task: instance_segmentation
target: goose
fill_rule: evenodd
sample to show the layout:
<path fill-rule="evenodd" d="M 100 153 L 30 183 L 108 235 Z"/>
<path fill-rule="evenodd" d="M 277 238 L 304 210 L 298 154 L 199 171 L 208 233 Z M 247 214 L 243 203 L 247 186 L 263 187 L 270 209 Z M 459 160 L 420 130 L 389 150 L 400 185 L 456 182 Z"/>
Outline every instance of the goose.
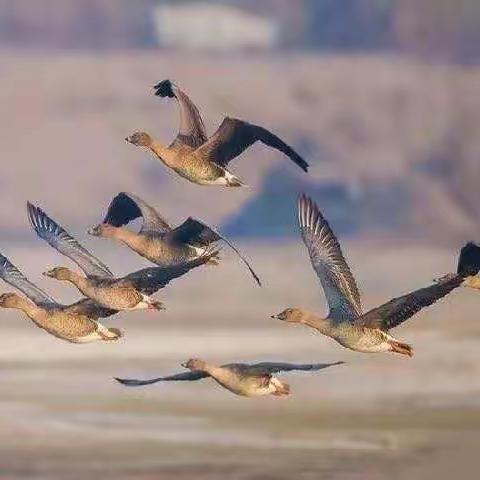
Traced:
<path fill-rule="evenodd" d="M 57 338 L 64 340 L 71 343 L 89 343 L 95 341 L 110 341 L 117 340 L 123 336 L 122 331 L 116 328 L 108 328 L 103 325 L 86 314 L 78 313 L 71 310 L 52 308 L 41 304 L 37 304 L 28 298 L 19 295 L 15 293 L 5 293 L 0 296 L 0 307 L 20 310 L 38 326 Z"/>
<path fill-rule="evenodd" d="M 164 164 L 189 181 L 201 185 L 235 187 L 247 186 L 239 178 L 226 169 L 229 163 L 257 141 L 280 151 L 286 155 L 303 170 L 307 173 L 309 164 L 289 146 L 278 137 L 265 128 L 234 118 L 226 117 L 213 135 L 208 139 L 201 116 L 197 108 L 187 95 L 176 85 L 169 80 L 164 80 L 155 85 L 155 95 L 161 97 L 174 98 L 178 104 L 180 113 L 180 125 L 178 133 L 173 142 L 168 147 L 152 139 L 148 133 L 138 131 L 129 136 L 125 140 L 132 145 L 145 148 L 150 151 Z"/>
<path fill-rule="evenodd" d="M 329 306 L 329 313 L 325 319 L 300 308 L 289 308 L 271 317 L 289 323 L 298 323 L 308 326 L 333 339 L 343 346 L 354 351 L 367 353 L 390 352 L 413 356 L 412 346 L 398 340 L 391 335 L 390 330 L 404 322 L 424 308 L 431 305 L 461 285 L 466 277 L 476 274 L 480 268 L 480 247 L 468 243 L 463 247 L 459 257 L 458 272 L 434 284 L 391 300 L 365 313 L 362 310 L 360 296 L 355 280 L 343 255 L 338 241 L 326 220 L 322 215 L 317 205 L 308 197 L 301 195 L 298 202 L 298 219 L 303 240 L 307 248 L 312 265 L 320 280 Z"/>
<path fill-rule="evenodd" d="M 230 246 L 248 268 L 251 274 L 260 287 L 261 281 L 248 262 L 231 242 L 201 221 L 190 217 L 176 228 L 172 228 L 166 220 L 152 207 L 136 195 L 124 192 L 120 192 L 111 202 L 106 215 L 102 223 L 88 230 L 88 233 L 94 236 L 114 239 L 123 243 L 138 254 L 159 266 L 166 267 L 183 263 L 200 257 L 207 252 L 211 245 L 219 241 L 223 241 Z M 143 223 L 139 234 L 122 227 L 138 217 L 142 217 Z M 210 257 L 209 264 L 217 265 L 219 257 Z"/>
<path fill-rule="evenodd" d="M 59 311 L 84 315 L 96 320 L 100 318 L 108 317 L 117 313 L 117 310 L 105 309 L 89 298 L 85 298 L 70 305 L 64 305 L 57 302 L 49 295 L 32 282 L 6 257 L 0 253 L 0 278 L 7 283 L 20 291 L 32 302 L 48 311 Z"/>
<path fill-rule="evenodd" d="M 290 386 L 272 375 L 280 372 L 303 371 L 318 371 L 333 366 L 345 363 L 340 362 L 321 364 L 298 364 L 271 362 L 265 362 L 253 364 L 235 363 L 217 366 L 200 359 L 191 359 L 181 365 L 190 371 L 147 380 L 114 378 L 124 386 L 140 386 L 169 381 L 195 381 L 210 377 L 214 379 L 221 386 L 239 396 L 254 397 L 267 395 L 284 396 L 290 394 Z"/>
<path fill-rule="evenodd" d="M 90 253 L 64 229 L 54 221 L 41 209 L 28 202 L 27 207 L 30 223 L 39 237 L 43 239 L 58 251 L 69 258 L 81 268 L 86 276 L 81 275 L 65 267 L 57 267 L 44 273 L 46 276 L 73 284 L 82 294 L 91 299 L 104 308 L 120 311 L 125 310 L 150 309 L 159 310 L 164 308 L 162 303 L 149 296 L 165 286 L 172 280 L 186 273 L 193 268 L 208 262 L 212 255 L 216 255 L 215 251 L 209 251 L 204 255 L 187 263 L 166 268 L 156 267 L 146 268 L 119 278 L 114 277 L 108 267 Z"/>

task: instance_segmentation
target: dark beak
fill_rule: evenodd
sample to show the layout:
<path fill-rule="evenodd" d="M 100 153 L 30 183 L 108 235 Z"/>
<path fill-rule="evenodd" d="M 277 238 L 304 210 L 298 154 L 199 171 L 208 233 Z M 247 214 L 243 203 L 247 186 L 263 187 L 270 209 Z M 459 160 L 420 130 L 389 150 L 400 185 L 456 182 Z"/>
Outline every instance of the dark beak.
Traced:
<path fill-rule="evenodd" d="M 187 362 L 183 362 L 182 364 L 181 362 L 181 366 L 184 368 L 187 368 Z"/>

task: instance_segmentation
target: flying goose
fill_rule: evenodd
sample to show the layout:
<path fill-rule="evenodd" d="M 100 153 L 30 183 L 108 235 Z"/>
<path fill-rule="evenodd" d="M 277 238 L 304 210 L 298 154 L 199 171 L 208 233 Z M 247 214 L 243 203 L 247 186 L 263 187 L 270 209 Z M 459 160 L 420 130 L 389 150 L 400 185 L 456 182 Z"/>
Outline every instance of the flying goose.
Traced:
<path fill-rule="evenodd" d="M 176 228 L 172 228 L 166 220 L 160 216 L 156 210 L 136 195 L 125 192 L 121 192 L 112 199 L 106 215 L 102 223 L 90 229 L 88 233 L 95 236 L 115 239 L 123 243 L 143 257 L 160 266 L 165 267 L 181 264 L 203 256 L 213 244 L 219 241 L 224 241 L 237 254 L 247 267 L 258 284 L 261 285 L 260 280 L 248 262 L 230 241 L 199 220 L 190 217 Z M 139 234 L 122 227 L 138 217 L 142 217 L 143 223 Z M 208 263 L 213 264 L 218 264 L 218 257 L 212 256 Z"/>
<path fill-rule="evenodd" d="M 217 366 L 199 359 L 191 359 L 181 366 L 191 371 L 147 380 L 124 379 L 116 378 L 117 381 L 127 386 L 139 386 L 148 385 L 159 382 L 172 381 L 195 381 L 210 377 L 223 387 L 237 395 L 250 397 L 270 395 L 279 396 L 288 395 L 290 391 L 290 386 L 272 375 L 280 372 L 303 371 L 318 371 L 333 366 L 343 364 L 343 362 L 339 362 L 324 364 L 298 364 L 267 362 L 252 364 L 235 363 Z"/>
<path fill-rule="evenodd" d="M 391 352 L 412 356 L 413 351 L 411 346 L 396 339 L 388 332 L 399 325 L 426 307 L 434 303 L 462 284 L 465 278 L 478 272 L 480 268 L 480 248 L 470 243 L 463 247 L 459 259 L 458 272 L 432 285 L 393 299 L 386 303 L 363 314 L 358 287 L 343 255 L 338 241 L 330 227 L 314 202 L 302 194 L 298 202 L 298 219 L 303 240 L 307 248 L 312 265 L 320 280 L 329 306 L 329 313 L 325 319 L 301 309 L 291 307 L 272 317 L 286 322 L 304 324 L 332 338 L 345 347 L 355 351 L 368 353 Z"/>
<path fill-rule="evenodd" d="M 203 256 L 184 264 L 166 268 L 154 267 L 143 269 L 129 274 L 120 278 L 115 278 L 106 265 L 95 257 L 82 246 L 66 231 L 43 212 L 44 211 L 28 202 L 27 206 L 30 223 L 39 237 L 43 239 L 58 251 L 72 260 L 82 269 L 86 276 L 82 276 L 65 267 L 58 267 L 44 273 L 45 275 L 58 280 L 71 282 L 83 294 L 105 308 L 114 310 L 159 309 L 164 308 L 162 303 L 149 296 L 165 286 L 172 280 L 186 273 L 193 268 L 209 261 L 210 257 L 217 252 L 209 251 Z"/>
<path fill-rule="evenodd" d="M 178 102 L 180 113 L 180 126 L 176 139 L 167 147 L 154 140 L 146 132 L 135 132 L 125 140 L 136 146 L 147 148 L 163 163 L 181 176 L 194 183 L 201 185 L 208 185 L 236 187 L 246 185 L 227 169 L 228 164 L 253 144 L 259 141 L 282 152 L 303 170 L 308 171 L 308 163 L 289 146 L 278 137 L 266 129 L 235 118 L 226 117 L 213 135 L 208 139 L 201 116 L 197 108 L 185 93 L 169 80 L 160 81 L 154 88 L 156 96 L 173 98 Z"/>
<path fill-rule="evenodd" d="M 15 293 L 5 293 L 0 296 L 0 307 L 20 310 L 38 326 L 57 338 L 73 343 L 88 343 L 99 340 L 108 341 L 117 340 L 124 335 L 122 331 L 116 328 L 108 328 L 103 325 L 86 314 L 76 313 L 72 310 L 64 309 L 51 308 L 46 305 L 38 304 L 27 298 L 21 296 Z"/>
<path fill-rule="evenodd" d="M 118 311 L 109 309 L 105 309 L 89 298 L 85 298 L 70 305 L 64 305 L 57 302 L 49 295 L 33 283 L 6 257 L 0 253 L 0 278 L 15 288 L 21 291 L 29 300 L 48 311 L 59 311 L 84 315 L 96 320 L 114 315 Z"/>

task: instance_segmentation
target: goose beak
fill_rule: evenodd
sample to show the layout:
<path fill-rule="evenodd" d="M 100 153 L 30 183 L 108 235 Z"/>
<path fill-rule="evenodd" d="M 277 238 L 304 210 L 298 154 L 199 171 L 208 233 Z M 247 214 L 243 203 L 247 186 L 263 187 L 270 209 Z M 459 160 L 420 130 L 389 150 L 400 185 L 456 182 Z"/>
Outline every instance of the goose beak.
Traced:
<path fill-rule="evenodd" d="M 187 368 L 187 362 L 182 362 L 181 365 L 183 368 Z"/>
<path fill-rule="evenodd" d="M 279 319 L 278 315 L 271 315 L 270 318 L 273 319 Z"/>
<path fill-rule="evenodd" d="M 42 275 L 46 277 L 51 277 L 51 276 L 50 272 L 46 271 L 41 273 L 43 274 Z"/>

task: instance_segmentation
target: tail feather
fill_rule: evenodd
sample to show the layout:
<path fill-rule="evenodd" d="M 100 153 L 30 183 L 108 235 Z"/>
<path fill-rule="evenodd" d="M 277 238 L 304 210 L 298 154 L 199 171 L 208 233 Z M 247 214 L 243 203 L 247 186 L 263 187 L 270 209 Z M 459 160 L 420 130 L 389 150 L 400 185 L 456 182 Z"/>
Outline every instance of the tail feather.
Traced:
<path fill-rule="evenodd" d="M 477 275 L 480 270 L 480 246 L 479 246 L 472 242 L 468 242 L 461 250 L 457 270 L 457 274 L 464 278 L 471 276 Z"/>
<path fill-rule="evenodd" d="M 171 98 L 175 96 L 175 95 L 172 88 L 172 83 L 170 80 L 166 79 L 158 83 L 154 86 L 155 91 L 155 95 L 161 97 L 167 97 Z"/>

